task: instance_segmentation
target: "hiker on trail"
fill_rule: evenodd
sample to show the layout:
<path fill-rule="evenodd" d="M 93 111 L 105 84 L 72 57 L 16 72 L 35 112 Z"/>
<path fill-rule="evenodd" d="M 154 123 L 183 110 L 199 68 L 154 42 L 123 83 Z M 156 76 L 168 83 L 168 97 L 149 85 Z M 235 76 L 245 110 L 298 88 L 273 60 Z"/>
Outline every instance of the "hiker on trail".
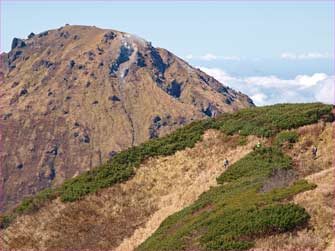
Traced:
<path fill-rule="evenodd" d="M 261 147 L 261 143 L 259 142 L 257 142 L 256 147 L 256 148 L 260 148 Z"/>
<path fill-rule="evenodd" d="M 316 159 L 317 157 L 317 152 L 318 150 L 316 146 L 314 144 L 312 148 L 313 159 Z"/>
<path fill-rule="evenodd" d="M 228 159 L 225 159 L 223 165 L 224 163 L 224 167 L 227 168 L 229 164 L 229 163 Z"/>

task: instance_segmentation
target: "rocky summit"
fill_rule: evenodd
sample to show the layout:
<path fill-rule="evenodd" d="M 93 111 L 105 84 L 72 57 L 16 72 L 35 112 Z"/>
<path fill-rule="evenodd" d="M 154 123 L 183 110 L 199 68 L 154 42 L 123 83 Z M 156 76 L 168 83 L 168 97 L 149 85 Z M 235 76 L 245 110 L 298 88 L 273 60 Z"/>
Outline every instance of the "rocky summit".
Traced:
<path fill-rule="evenodd" d="M 46 31 L 38 34 L 31 33 L 27 39 L 14 38 L 10 52 L 1 54 L 1 121 L 0 119 L 2 146 L 0 160 L 3 185 L 1 212 L 15 205 L 23 198 L 45 188 L 58 186 L 66 180 L 94 167 L 113 156 L 122 150 L 139 144 L 150 138 L 160 137 L 188 123 L 254 105 L 249 97 L 226 86 L 180 59 L 167 50 L 153 47 L 151 43 L 136 36 L 127 33 L 87 26 L 73 26 L 67 25 L 58 29 Z"/>

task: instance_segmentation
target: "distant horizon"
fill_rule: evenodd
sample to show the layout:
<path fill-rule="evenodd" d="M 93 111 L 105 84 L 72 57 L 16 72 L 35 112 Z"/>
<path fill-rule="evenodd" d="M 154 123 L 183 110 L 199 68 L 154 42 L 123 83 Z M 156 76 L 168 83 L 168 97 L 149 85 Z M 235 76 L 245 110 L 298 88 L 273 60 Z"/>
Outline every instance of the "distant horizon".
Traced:
<path fill-rule="evenodd" d="M 334 78 L 334 5 L 333 1 L 273 2 L 233 2 L 229 1 L 203 2 L 197 1 L 127 2 L 53 1 L 45 2 L 27 1 L 21 2 L 1 1 L 1 51 L 9 52 L 13 37 L 24 38 L 31 32 L 38 33 L 51 29 L 56 29 L 68 23 L 72 25 L 85 25 L 117 30 L 137 35 L 151 42 L 154 46 L 165 48 L 195 66 L 218 79 L 222 83 L 249 95 L 259 105 L 292 102 L 318 102 L 333 103 L 334 92 L 333 88 Z"/>

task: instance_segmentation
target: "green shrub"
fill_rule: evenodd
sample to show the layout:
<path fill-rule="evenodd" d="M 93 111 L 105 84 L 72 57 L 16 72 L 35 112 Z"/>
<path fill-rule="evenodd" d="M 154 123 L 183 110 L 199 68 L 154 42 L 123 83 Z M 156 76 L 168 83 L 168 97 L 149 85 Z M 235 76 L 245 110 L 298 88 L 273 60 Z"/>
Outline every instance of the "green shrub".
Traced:
<path fill-rule="evenodd" d="M 254 242 L 248 241 L 250 242 L 244 241 L 237 241 L 235 242 L 227 240 L 221 237 L 220 239 L 220 237 L 217 239 L 212 241 L 207 244 L 206 245 L 206 250 L 246 250 L 250 249 L 254 246 Z"/>
<path fill-rule="evenodd" d="M 262 148 L 258 149 L 254 149 L 256 150 L 244 158 L 237 162 L 226 171 L 217 178 L 217 183 L 221 184 L 243 178 L 244 177 L 252 179 L 256 176 L 259 177 L 266 177 L 270 175 L 275 168 L 287 169 L 291 166 L 292 162 L 290 158 L 286 156 L 277 148 Z"/>
<path fill-rule="evenodd" d="M 15 214 L 20 214 L 37 210 L 47 202 L 59 196 L 62 201 L 66 202 L 78 200 L 88 194 L 127 180 L 134 175 L 134 171 L 140 164 L 144 160 L 150 157 L 173 155 L 177 150 L 182 150 L 188 147 L 193 147 L 195 143 L 201 140 L 203 132 L 208 129 L 218 129 L 229 135 L 238 133 L 242 136 L 255 135 L 261 137 L 269 137 L 276 134 L 282 130 L 290 129 L 317 122 L 320 118 L 326 121 L 333 121 L 332 106 L 319 103 L 313 103 L 309 104 L 281 104 L 277 105 L 244 109 L 232 114 L 224 114 L 214 119 L 210 119 L 194 122 L 164 137 L 156 139 L 150 140 L 138 146 L 123 151 L 119 153 L 110 160 L 100 166 L 67 181 L 63 185 L 56 189 L 44 191 L 31 198 L 24 200 L 15 211 Z M 223 180 L 235 179 L 240 174 L 228 172 L 223 178 L 218 178 Z M 258 169 L 264 168 L 256 163 L 255 170 L 248 169 L 247 173 L 254 176 Z M 236 172 L 242 173 L 244 169 L 241 165 Z M 280 165 L 286 165 L 287 159 Z"/>
<path fill-rule="evenodd" d="M 275 140 L 275 144 L 281 146 L 286 143 L 292 144 L 297 142 L 299 138 L 299 135 L 294 131 L 283 131 L 279 133 L 276 136 Z"/>
<path fill-rule="evenodd" d="M 238 145 L 242 146 L 247 144 L 247 138 L 242 136 L 242 137 L 239 138 Z"/>
<path fill-rule="evenodd" d="M 15 216 L 13 215 L 4 215 L 0 217 L 0 228 L 3 229 L 7 228 L 15 218 Z"/>
<path fill-rule="evenodd" d="M 53 199 L 57 197 L 56 194 L 56 190 L 53 190 L 49 188 L 44 190 L 43 190 L 35 195 L 34 197 L 27 198 L 23 199 L 23 200 L 20 205 L 16 208 L 14 209 L 15 213 L 20 214 L 29 212 L 33 212 L 39 209 L 44 203 Z"/>
<path fill-rule="evenodd" d="M 204 235 L 200 241 L 203 243 L 206 250 L 243 250 L 252 248 L 254 244 L 252 241 L 254 236 L 259 236 L 271 231 L 282 232 L 293 230 L 298 225 L 305 225 L 310 217 L 303 208 L 293 204 L 272 204 L 261 209 L 253 208 L 245 210 L 244 209 L 238 210 L 222 217 L 218 217 L 216 223 L 209 225 L 215 229 L 212 229 Z M 248 242 L 239 240 L 240 238 L 249 240 Z"/>
<path fill-rule="evenodd" d="M 250 135 L 255 135 L 261 137 L 269 137 L 277 133 L 282 130 L 296 128 L 305 125 L 315 123 L 321 118 L 328 122 L 333 120 L 332 108 L 330 105 L 326 105 L 319 103 L 311 103 L 309 104 L 281 104 L 254 108 L 244 109 L 232 114 L 224 116 L 225 123 L 220 127 L 222 131 L 228 134 L 238 133 L 245 136 Z"/>
<path fill-rule="evenodd" d="M 213 187 L 208 191 L 203 193 L 192 205 L 170 216 L 163 222 L 155 233 L 139 246 L 136 250 L 177 250 L 191 246 L 196 249 L 203 250 L 243 250 L 252 248 L 257 237 L 294 230 L 297 226 L 306 225 L 309 217 L 304 208 L 294 204 L 283 204 L 279 202 L 298 193 L 316 187 L 303 180 L 296 182 L 290 186 L 276 189 L 263 193 L 259 192 L 274 169 L 290 169 L 293 161 L 276 147 L 257 149 L 235 163 L 224 173 L 218 179 L 219 186 Z"/>

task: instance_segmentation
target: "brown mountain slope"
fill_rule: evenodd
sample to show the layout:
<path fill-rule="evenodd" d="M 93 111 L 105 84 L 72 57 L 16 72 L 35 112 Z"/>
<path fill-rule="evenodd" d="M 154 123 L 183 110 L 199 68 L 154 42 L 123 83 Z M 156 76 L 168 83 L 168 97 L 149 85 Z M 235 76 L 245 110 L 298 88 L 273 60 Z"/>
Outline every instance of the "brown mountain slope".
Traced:
<path fill-rule="evenodd" d="M 260 239 L 256 243 L 256 247 L 255 251 L 288 250 L 334 250 L 334 156 L 334 144 L 333 140 L 334 132 L 334 124 L 327 124 L 319 123 L 302 127 L 297 130 L 300 136 L 299 142 L 295 144 L 292 149 L 288 149 L 288 153 L 292 156 L 299 174 L 307 180 L 317 185 L 316 190 L 307 191 L 293 197 L 293 202 L 303 206 L 311 216 L 310 227 L 290 233 L 285 233 Z M 318 147 L 318 158 L 314 161 L 310 152 L 311 145 L 315 143 Z"/>
<path fill-rule="evenodd" d="M 223 161 L 226 157 L 233 163 L 247 155 L 253 148 L 259 139 L 253 136 L 248 137 L 244 146 L 240 144 L 241 136 L 227 136 L 218 131 L 210 129 L 203 136 L 203 140 L 197 143 L 194 148 L 187 148 L 170 156 L 150 158 L 137 169 L 134 177 L 126 182 L 87 196 L 81 200 L 71 203 L 63 203 L 58 199 L 49 203 L 37 212 L 20 216 L 7 229 L 0 231 L 4 248 L 17 250 L 28 249 L 40 250 L 69 249 L 92 249 L 129 251 L 134 249 L 156 231 L 162 221 L 172 214 L 192 204 L 203 192 L 216 185 L 216 179 L 224 170 Z M 333 128 L 332 124 L 324 122 L 302 127 L 295 130 L 300 136 L 299 141 L 292 146 L 285 147 L 284 151 L 292 157 L 297 178 L 304 178 L 318 185 L 316 189 L 301 193 L 287 200 L 303 206 L 312 217 L 307 227 L 286 233 L 276 234 L 262 238 L 256 238 L 256 246 L 255 251 L 268 250 L 324 250 L 333 243 L 332 227 L 334 186 L 333 166 L 333 144 L 332 140 Z M 317 160 L 313 160 L 310 150 L 311 144 L 317 144 L 319 148 L 319 155 Z M 270 145 L 271 139 L 266 139 L 261 144 Z"/>
<path fill-rule="evenodd" d="M 56 30 L 52 30 L 35 35 L 31 34 L 27 40 L 14 39 L 11 52 L 1 55 L 1 75 L 2 79 L 0 103 L 1 111 L 0 123 L 3 143 L 0 161 L 2 165 L 3 187 L 2 211 L 18 202 L 22 198 L 46 187 L 58 185 L 65 180 L 97 165 L 122 149 L 138 144 L 149 138 L 163 135 L 186 123 L 225 112 L 231 112 L 237 109 L 254 105 L 250 98 L 221 84 L 201 71 L 190 66 L 185 62 L 164 49 L 155 48 L 148 42 L 135 36 L 117 31 L 85 26 L 65 26 Z"/>
<path fill-rule="evenodd" d="M 171 156 L 152 158 L 147 161 L 136 170 L 136 174 L 130 181 L 105 189 L 98 193 L 90 195 L 79 201 L 72 203 L 63 203 L 59 200 L 55 200 L 44 207 L 36 213 L 19 217 L 16 222 L 2 233 L 4 248 L 41 250 L 46 249 L 70 249 L 113 250 L 128 251 L 132 250 L 151 235 L 165 218 L 187 206 L 196 200 L 201 193 L 216 185 L 216 177 L 225 170 L 223 164 L 224 158 L 228 158 L 232 163 L 249 153 L 258 140 L 255 136 L 249 136 L 247 145 L 239 146 L 239 136 L 228 137 L 215 130 L 209 130 L 203 135 L 204 140 L 197 143 L 195 147 L 180 151 Z"/>

